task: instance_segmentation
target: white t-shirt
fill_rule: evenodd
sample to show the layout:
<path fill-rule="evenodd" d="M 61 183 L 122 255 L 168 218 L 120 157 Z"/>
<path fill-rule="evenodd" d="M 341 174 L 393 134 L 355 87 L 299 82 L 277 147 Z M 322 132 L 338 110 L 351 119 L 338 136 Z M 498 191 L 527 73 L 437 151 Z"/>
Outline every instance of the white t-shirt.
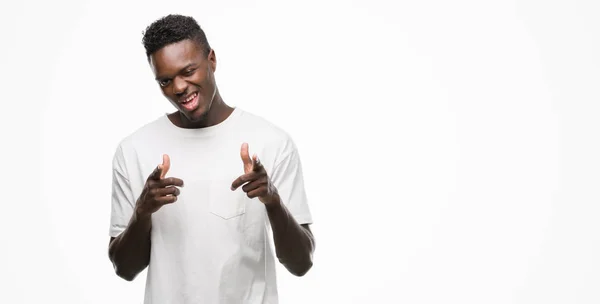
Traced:
<path fill-rule="evenodd" d="M 121 141 L 114 156 L 113 167 L 112 206 L 109 235 L 115 237 L 125 230 L 132 214 L 135 204 L 149 175 L 162 161 L 162 154 L 170 155 L 171 167 L 166 176 L 181 178 L 184 182 L 177 202 L 164 206 L 152 215 L 151 254 L 146 283 L 145 304 L 251 303 L 278 304 L 274 256 L 268 231 L 270 226 L 264 205 L 257 198 L 249 199 L 240 187 L 235 191 L 230 190 L 231 182 L 244 173 L 240 150 L 243 142 L 248 142 L 250 155 L 257 154 L 277 189 L 283 202 L 299 224 L 312 224 L 304 186 L 302 168 L 297 148 L 287 132 L 258 116 L 235 107 L 232 114 L 220 124 L 202 129 L 183 129 L 172 124 L 166 114 L 142 127 Z"/>

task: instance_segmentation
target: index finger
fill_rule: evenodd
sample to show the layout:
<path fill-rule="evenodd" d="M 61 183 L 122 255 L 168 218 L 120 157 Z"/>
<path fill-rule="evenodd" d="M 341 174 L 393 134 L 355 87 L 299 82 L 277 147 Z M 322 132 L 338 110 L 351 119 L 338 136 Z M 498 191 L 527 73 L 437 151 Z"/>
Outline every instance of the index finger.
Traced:
<path fill-rule="evenodd" d="M 259 172 L 264 169 L 262 163 L 256 154 L 254 154 L 252 158 L 253 167 L 253 171 L 255 172 Z"/>
<path fill-rule="evenodd" d="M 162 169 L 162 165 L 158 165 L 154 170 L 148 177 L 148 180 L 160 180 L 161 175 L 163 170 Z"/>

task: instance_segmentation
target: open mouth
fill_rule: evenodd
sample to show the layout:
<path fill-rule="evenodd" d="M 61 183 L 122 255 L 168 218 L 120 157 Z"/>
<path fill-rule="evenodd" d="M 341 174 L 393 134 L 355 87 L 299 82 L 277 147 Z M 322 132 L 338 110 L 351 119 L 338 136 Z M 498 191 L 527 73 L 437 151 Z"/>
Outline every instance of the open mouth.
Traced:
<path fill-rule="evenodd" d="M 198 94 L 199 93 L 195 92 L 188 96 L 182 101 L 180 103 L 183 107 L 185 110 L 190 111 L 194 110 L 197 107 L 198 103 Z"/>

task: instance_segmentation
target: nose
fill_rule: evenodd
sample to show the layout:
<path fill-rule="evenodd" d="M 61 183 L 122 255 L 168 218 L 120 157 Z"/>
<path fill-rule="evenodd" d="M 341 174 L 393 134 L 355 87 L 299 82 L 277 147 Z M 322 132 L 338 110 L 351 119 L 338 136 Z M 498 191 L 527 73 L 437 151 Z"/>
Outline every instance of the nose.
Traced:
<path fill-rule="evenodd" d="M 184 80 L 179 77 L 175 77 L 173 80 L 173 92 L 176 96 L 181 97 L 185 92 L 187 88 L 187 84 Z"/>

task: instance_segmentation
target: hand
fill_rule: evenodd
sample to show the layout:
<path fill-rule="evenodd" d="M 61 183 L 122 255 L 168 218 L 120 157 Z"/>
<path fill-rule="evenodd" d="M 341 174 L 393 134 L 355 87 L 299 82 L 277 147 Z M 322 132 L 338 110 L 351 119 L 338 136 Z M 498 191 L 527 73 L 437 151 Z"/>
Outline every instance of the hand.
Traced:
<path fill-rule="evenodd" d="M 170 167 L 170 160 L 168 155 L 163 155 L 163 163 L 157 166 L 157 167 L 149 176 L 145 184 L 141 194 L 136 203 L 135 211 L 137 216 L 142 217 L 146 217 L 159 210 L 164 205 L 176 202 L 176 200 L 181 191 L 175 186 L 182 187 L 184 182 L 180 179 L 172 177 L 168 178 L 164 178 Z"/>
<path fill-rule="evenodd" d="M 248 143 L 243 143 L 241 149 L 241 153 L 240 153 L 244 169 L 244 174 L 237 178 L 232 184 L 231 190 L 234 191 L 239 187 L 243 185 L 242 190 L 246 193 L 249 198 L 254 198 L 258 197 L 261 202 L 267 207 L 271 207 L 281 202 L 276 188 L 269 178 L 265 169 L 255 153 L 251 159 L 248 150 Z"/>

